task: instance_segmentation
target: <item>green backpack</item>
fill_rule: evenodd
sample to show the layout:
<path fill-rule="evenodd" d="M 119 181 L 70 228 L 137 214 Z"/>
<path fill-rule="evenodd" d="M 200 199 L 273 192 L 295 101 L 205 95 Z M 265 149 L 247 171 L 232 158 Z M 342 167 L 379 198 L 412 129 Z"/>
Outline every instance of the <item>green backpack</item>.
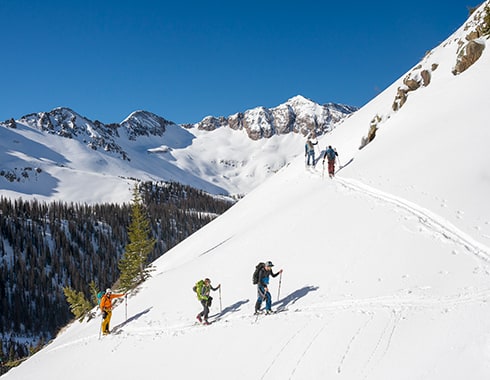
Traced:
<path fill-rule="evenodd" d="M 202 289 L 204 285 L 204 280 L 200 280 L 192 287 L 193 291 L 197 293 L 198 300 L 199 299 L 201 299 L 202 291 Z"/>

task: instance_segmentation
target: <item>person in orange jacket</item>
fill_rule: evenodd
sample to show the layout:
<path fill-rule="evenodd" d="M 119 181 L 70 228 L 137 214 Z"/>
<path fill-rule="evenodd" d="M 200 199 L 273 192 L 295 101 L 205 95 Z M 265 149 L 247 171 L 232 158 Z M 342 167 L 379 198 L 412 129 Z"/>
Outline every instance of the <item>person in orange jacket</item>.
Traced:
<path fill-rule="evenodd" d="M 102 314 L 103 320 L 101 329 L 103 334 L 106 335 L 110 333 L 109 326 L 112 314 L 112 300 L 118 298 L 122 297 L 126 294 L 122 293 L 112 293 L 112 291 L 109 287 L 101 298 L 100 307 Z"/>

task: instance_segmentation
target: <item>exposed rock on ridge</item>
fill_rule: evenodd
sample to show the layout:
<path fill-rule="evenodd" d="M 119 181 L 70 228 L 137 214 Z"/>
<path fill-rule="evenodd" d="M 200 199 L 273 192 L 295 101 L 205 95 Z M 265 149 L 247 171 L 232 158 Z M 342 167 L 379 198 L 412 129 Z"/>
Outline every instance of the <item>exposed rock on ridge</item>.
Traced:
<path fill-rule="evenodd" d="M 452 44 L 457 44 L 456 57 L 456 62 L 451 74 L 458 75 L 471 67 L 481 56 L 484 50 L 490 35 L 490 4 L 487 0 L 487 3 L 477 8 L 472 16 L 463 27 L 464 32 L 461 37 L 449 39 L 443 46 L 444 48 Z M 403 78 L 403 84 L 398 87 L 392 106 L 392 111 L 397 112 L 402 108 L 407 101 L 410 93 L 417 91 L 420 88 L 429 86 L 432 79 L 433 73 L 439 66 L 438 62 L 433 62 L 432 51 L 427 53 L 422 62 L 418 65 Z M 362 137 L 359 149 L 363 148 L 373 140 L 376 136 L 376 132 L 379 128 L 379 124 L 390 117 L 389 114 L 383 116 L 377 115 L 371 120 L 367 135 Z"/>
<path fill-rule="evenodd" d="M 228 127 L 235 130 L 245 130 L 249 138 L 256 140 L 289 133 L 299 133 L 303 135 L 313 133 L 320 136 L 334 128 L 336 124 L 353 112 L 358 109 L 350 106 L 329 103 L 325 105 L 320 105 L 312 101 L 301 96 L 297 96 L 290 99 L 285 103 L 273 108 L 259 107 L 225 117 L 220 117 L 208 116 L 200 122 L 194 125 L 200 129 L 209 131 L 224 127 Z"/>

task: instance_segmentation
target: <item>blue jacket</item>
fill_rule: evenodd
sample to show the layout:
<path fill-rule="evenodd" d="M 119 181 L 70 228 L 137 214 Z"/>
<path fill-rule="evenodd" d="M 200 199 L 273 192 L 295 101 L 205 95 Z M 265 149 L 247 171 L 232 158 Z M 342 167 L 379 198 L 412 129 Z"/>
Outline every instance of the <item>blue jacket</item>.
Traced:
<path fill-rule="evenodd" d="M 335 160 L 335 158 L 338 154 L 337 153 L 334 149 L 330 148 L 328 148 L 325 152 L 324 159 L 327 158 L 329 160 Z"/>
<path fill-rule="evenodd" d="M 269 276 L 275 277 L 279 275 L 279 272 L 274 274 L 272 271 L 273 270 L 266 270 L 265 267 L 264 267 L 259 270 L 258 281 L 258 285 L 267 286 L 268 286 L 269 282 Z"/>

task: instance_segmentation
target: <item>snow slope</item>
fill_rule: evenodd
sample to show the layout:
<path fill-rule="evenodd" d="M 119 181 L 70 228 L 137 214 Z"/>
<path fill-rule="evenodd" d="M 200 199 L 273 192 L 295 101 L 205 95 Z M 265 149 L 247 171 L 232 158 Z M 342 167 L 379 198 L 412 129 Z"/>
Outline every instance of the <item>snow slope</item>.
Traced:
<path fill-rule="evenodd" d="M 112 322 L 113 334 L 99 340 L 100 318 L 70 325 L 50 344 L 1 379 L 86 379 L 92 376 L 109 376 L 116 379 L 202 378 L 207 379 L 439 379 L 490 379 L 490 201 L 490 157 L 485 148 L 490 137 L 486 112 L 489 105 L 490 53 L 485 49 L 479 61 L 459 76 L 449 74 L 455 59 L 457 40 L 467 33 L 462 26 L 448 41 L 432 51 L 429 64 L 439 63 L 430 85 L 409 94 L 407 103 L 396 113 L 390 108 L 402 78 L 345 122 L 343 126 L 319 141 L 322 147 L 330 143 L 338 148 L 342 166 L 335 179 L 323 178 L 321 160 L 315 169 L 306 169 L 301 156 L 246 196 L 231 209 L 157 260 L 153 277 L 127 299 L 127 313 L 124 302 L 115 309 Z M 279 277 L 271 280 L 274 308 L 285 311 L 269 316 L 252 317 L 256 293 L 250 279 L 256 262 L 270 259 L 284 271 L 279 290 Z M 219 296 L 216 292 L 211 312 L 216 322 L 209 326 L 194 326 L 194 317 L 201 309 L 191 289 L 195 281 L 209 276 L 215 285 L 222 283 L 221 310 Z M 357 149 L 375 114 L 382 118 L 376 138 L 362 150 Z"/>

